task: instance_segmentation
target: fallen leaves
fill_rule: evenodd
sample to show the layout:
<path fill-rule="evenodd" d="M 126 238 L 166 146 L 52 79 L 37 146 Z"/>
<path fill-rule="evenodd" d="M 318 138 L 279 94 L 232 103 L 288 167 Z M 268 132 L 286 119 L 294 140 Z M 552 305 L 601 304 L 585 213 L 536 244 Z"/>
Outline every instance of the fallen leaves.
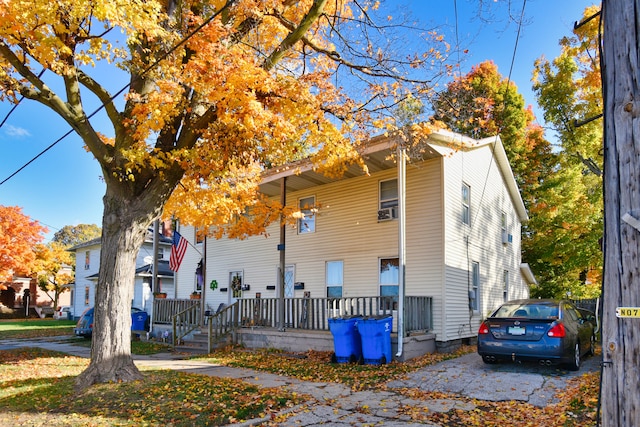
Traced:
<path fill-rule="evenodd" d="M 238 380 L 164 370 L 146 370 L 142 381 L 95 385 L 79 395 L 73 392 L 73 380 L 88 364 L 88 360 L 36 348 L 26 348 L 12 351 L 0 351 L 0 425 L 18 425 L 41 426 L 47 425 L 90 426 L 116 425 L 121 426 L 157 425 L 176 426 L 199 426 L 220 425 L 261 417 L 270 417 L 283 409 L 298 404 L 301 398 L 276 388 L 263 388 Z"/>

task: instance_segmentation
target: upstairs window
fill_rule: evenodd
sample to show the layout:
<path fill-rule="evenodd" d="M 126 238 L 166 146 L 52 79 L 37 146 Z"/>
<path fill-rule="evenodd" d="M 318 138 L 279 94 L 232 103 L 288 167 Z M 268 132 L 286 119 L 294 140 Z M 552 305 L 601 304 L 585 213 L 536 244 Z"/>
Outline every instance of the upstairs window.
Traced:
<path fill-rule="evenodd" d="M 378 220 L 379 221 L 394 219 L 398 217 L 398 186 L 397 179 L 390 179 L 392 180 L 380 181 L 379 186 L 379 197 Z"/>
<path fill-rule="evenodd" d="M 315 196 L 308 197 L 299 199 L 299 209 L 302 217 L 298 219 L 298 233 L 300 234 L 311 233 L 315 232 L 315 215 L 316 211 L 315 204 Z"/>
<path fill-rule="evenodd" d="M 84 269 L 86 270 L 90 269 L 90 251 L 86 251 L 85 254 L 85 264 Z"/>
<path fill-rule="evenodd" d="M 461 199 L 462 201 L 462 222 L 467 225 L 470 225 L 470 186 L 463 182 L 462 187 Z"/>

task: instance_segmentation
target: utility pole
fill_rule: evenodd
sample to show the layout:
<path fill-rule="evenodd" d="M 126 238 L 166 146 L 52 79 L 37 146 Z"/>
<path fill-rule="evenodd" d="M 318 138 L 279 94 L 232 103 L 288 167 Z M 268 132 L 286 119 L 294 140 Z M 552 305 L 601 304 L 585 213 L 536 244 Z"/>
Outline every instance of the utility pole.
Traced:
<path fill-rule="evenodd" d="M 604 267 L 602 337 L 603 359 L 600 419 L 604 427 L 626 427 L 637 426 L 640 419 L 640 394 L 638 390 L 638 379 L 640 375 L 640 290 L 640 192 L 640 57 L 639 43 L 640 0 L 602 0 L 602 17 L 604 21 L 602 79 L 604 107 Z"/>

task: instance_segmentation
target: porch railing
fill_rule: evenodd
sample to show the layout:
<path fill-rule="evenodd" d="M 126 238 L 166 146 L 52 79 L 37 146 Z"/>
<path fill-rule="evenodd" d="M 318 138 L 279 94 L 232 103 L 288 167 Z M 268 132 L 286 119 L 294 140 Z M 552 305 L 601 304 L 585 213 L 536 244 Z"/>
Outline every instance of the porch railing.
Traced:
<path fill-rule="evenodd" d="M 355 315 L 366 317 L 384 315 L 392 316 L 397 308 L 397 301 L 392 297 L 374 297 L 322 298 L 285 298 L 284 328 L 318 330 L 329 330 L 328 319 L 343 316 L 351 316 Z M 209 318 L 209 329 L 213 328 L 221 334 L 225 334 L 237 327 L 268 327 L 275 328 L 280 326 L 278 312 L 281 301 L 277 298 L 256 298 L 252 299 L 242 299 Z M 422 331 L 431 330 L 433 326 L 432 303 L 432 297 L 406 297 L 405 332 Z"/>
<path fill-rule="evenodd" d="M 200 301 L 187 299 L 155 299 L 153 305 L 153 320 L 154 324 L 160 324 L 171 325 L 173 316 L 177 313 L 179 313 L 195 305 L 200 305 Z"/>
<path fill-rule="evenodd" d="M 342 316 L 355 315 L 366 317 L 384 315 L 397 316 L 397 301 L 392 297 L 368 297 L 324 298 L 285 298 L 284 329 L 329 330 L 329 319 Z M 242 299 L 204 318 L 208 331 L 210 349 L 215 341 L 241 327 L 256 327 L 279 328 L 279 312 L 280 300 L 275 298 Z M 166 299 L 154 301 L 154 323 L 172 325 L 174 344 L 190 333 L 201 325 L 201 303 L 190 300 L 172 300 Z M 433 329 L 432 297 L 420 296 L 406 296 L 405 301 L 405 335 L 418 331 L 428 331 Z"/>
<path fill-rule="evenodd" d="M 201 305 L 199 302 L 193 302 L 188 307 L 177 313 L 172 316 L 172 328 L 173 346 L 177 345 L 183 338 L 195 330 L 200 327 L 201 315 L 200 317 Z"/>
<path fill-rule="evenodd" d="M 224 308 L 213 314 L 207 316 L 206 321 L 208 332 L 208 351 L 211 352 L 215 343 L 219 341 L 223 337 L 229 334 L 233 334 L 236 329 L 240 327 L 239 316 L 239 301 L 233 304 Z"/>

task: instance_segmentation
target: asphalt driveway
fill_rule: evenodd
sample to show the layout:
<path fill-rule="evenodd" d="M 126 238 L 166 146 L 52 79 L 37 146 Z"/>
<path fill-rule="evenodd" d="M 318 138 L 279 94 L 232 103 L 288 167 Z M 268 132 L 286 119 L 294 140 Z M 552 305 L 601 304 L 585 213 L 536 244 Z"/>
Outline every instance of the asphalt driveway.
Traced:
<path fill-rule="evenodd" d="M 473 353 L 423 368 L 411 374 L 404 380 L 392 381 L 388 385 L 393 388 L 412 387 L 427 391 L 436 391 L 454 393 L 471 398 L 489 401 L 506 401 L 515 400 L 527 402 L 535 406 L 544 407 L 553 402 L 555 393 L 565 388 L 568 379 L 581 375 L 586 372 L 599 370 L 600 355 L 585 358 L 579 371 L 568 371 L 560 368 L 540 366 L 533 363 L 504 363 L 489 365 L 484 363 L 478 353 Z"/>

